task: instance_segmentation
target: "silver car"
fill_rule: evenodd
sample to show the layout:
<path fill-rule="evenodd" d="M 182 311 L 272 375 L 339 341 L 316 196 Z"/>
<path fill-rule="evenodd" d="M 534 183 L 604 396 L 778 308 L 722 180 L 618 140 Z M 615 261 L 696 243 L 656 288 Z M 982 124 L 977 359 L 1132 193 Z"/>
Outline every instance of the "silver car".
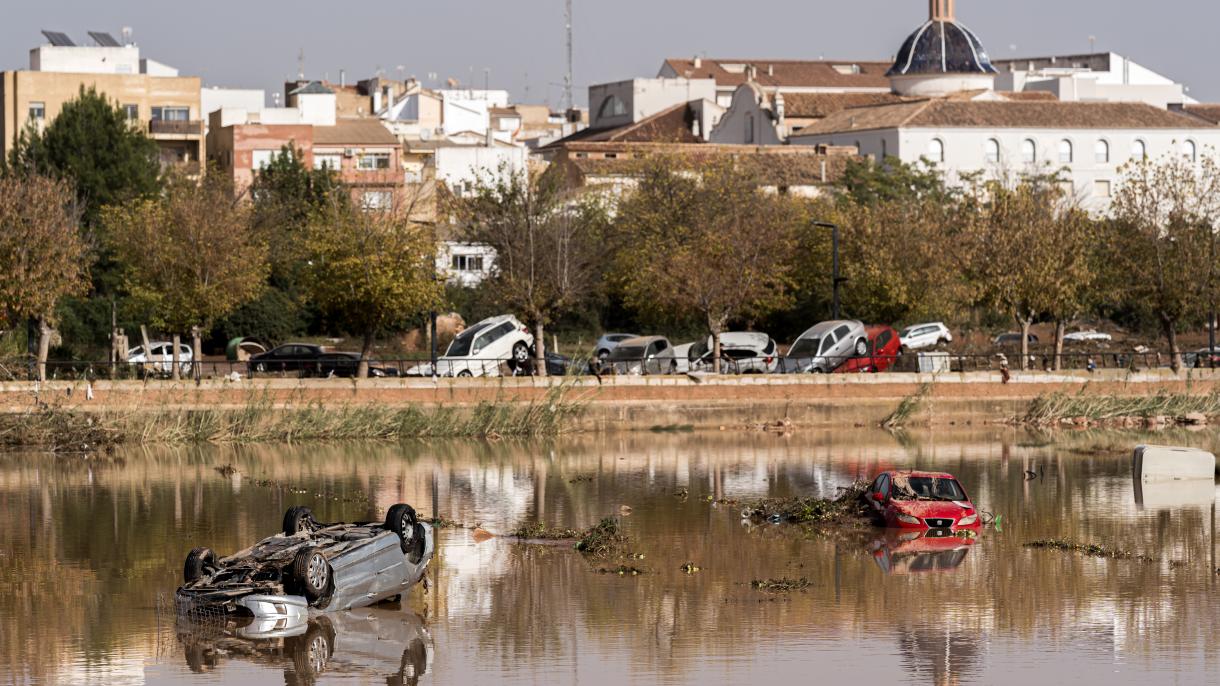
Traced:
<path fill-rule="evenodd" d="M 633 338 L 637 338 L 638 334 L 620 333 L 604 333 L 596 342 L 594 346 L 594 354 L 598 361 L 604 363 L 614 349 L 622 342 Z"/>
<path fill-rule="evenodd" d="M 868 337 L 864 326 L 860 321 L 850 320 L 839 320 L 819 323 L 805 332 L 793 343 L 781 365 L 783 373 L 831 373 L 848 360 L 854 357 L 861 357 L 868 354 Z"/>
<path fill-rule="evenodd" d="M 316 521 L 308 507 L 291 507 L 285 515 L 283 531 L 230 556 L 219 559 L 209 548 L 194 548 L 186 558 L 183 584 L 176 592 L 178 612 L 186 615 L 247 614 L 259 619 L 280 618 L 287 620 L 307 615 L 309 610 L 339 611 L 372 605 L 404 594 L 422 578 L 435 549 L 431 526 L 418 520 L 413 507 L 399 503 L 389 509 L 385 522 L 350 524 L 346 523 L 324 524 Z"/>
<path fill-rule="evenodd" d="M 606 359 L 605 368 L 615 374 L 640 375 L 673 374 L 677 372 L 678 364 L 674 348 L 666 338 L 659 336 L 647 336 L 627 339 L 619 343 Z"/>

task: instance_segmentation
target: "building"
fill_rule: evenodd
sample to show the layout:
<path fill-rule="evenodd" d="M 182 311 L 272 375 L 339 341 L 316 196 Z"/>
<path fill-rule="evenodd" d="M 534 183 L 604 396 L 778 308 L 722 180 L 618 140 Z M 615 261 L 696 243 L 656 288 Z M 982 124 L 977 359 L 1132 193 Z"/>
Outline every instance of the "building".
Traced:
<path fill-rule="evenodd" d="M 4 104 L 0 124 L 0 137 L 7 157 L 24 128 L 30 124 L 41 129 L 56 118 L 66 103 L 77 98 L 82 88 L 93 88 L 121 107 L 131 121 L 157 143 L 162 164 L 167 167 L 183 167 L 192 173 L 201 173 L 204 156 L 204 134 L 202 118 L 200 78 L 180 76 L 176 69 L 141 56 L 139 47 L 129 41 L 121 43 L 107 33 L 89 32 L 95 45 L 79 46 L 62 33 L 44 32 L 49 42 L 29 51 L 29 69 L 0 73 L 0 103 Z"/>
<path fill-rule="evenodd" d="M 546 174 L 561 174 L 567 186 L 601 192 L 616 196 L 635 187 L 650 163 L 659 158 L 677 169 L 693 170 L 711 164 L 730 161 L 754 173 L 761 187 L 769 191 L 815 198 L 838 180 L 848 160 L 855 156 L 855 149 L 836 147 L 718 145 L 702 143 L 608 142 L 572 141 L 558 146 Z"/>
<path fill-rule="evenodd" d="M 995 86 L 999 91 L 1048 92 L 1060 101 L 1078 101 L 1143 102 L 1160 108 L 1195 103 L 1187 94 L 1188 87 L 1114 52 L 1053 56 L 992 61 L 998 72 Z"/>
<path fill-rule="evenodd" d="M 756 82 L 750 81 L 738 87 L 729 107 L 711 133 L 710 142 L 722 144 L 769 145 L 784 145 L 793 131 L 801 129 L 844 109 L 902 102 L 905 98 L 892 93 L 834 93 L 830 92 L 808 93 L 786 93 L 766 89 Z"/>
<path fill-rule="evenodd" d="M 955 21 L 954 0 L 932 0 L 931 17 L 904 42 L 890 71 L 892 93 L 903 101 L 842 109 L 792 133 L 788 140 L 793 145 L 848 146 L 879 161 L 890 156 L 908 163 L 924 163 L 942 170 L 948 183 L 958 183 L 965 174 L 983 173 L 997 179 L 1030 173 L 1062 172 L 1084 207 L 1105 212 L 1121 175 L 1120 168 L 1130 160 L 1178 154 L 1195 159 L 1207 148 L 1220 149 L 1220 127 L 1200 114 L 1169 110 L 1143 102 L 1061 101 L 1043 89 L 1010 94 L 994 90 L 999 74 L 976 35 Z"/>
<path fill-rule="evenodd" d="M 207 142 L 208 158 L 220 172 L 230 175 L 238 189 L 247 188 L 253 182 L 256 171 L 268 164 L 287 144 L 299 150 L 306 165 L 318 169 L 325 167 L 337 172 L 340 180 L 351 189 L 353 200 L 366 209 L 388 208 L 397 202 L 417 201 L 418 197 L 407 197 L 401 150 L 398 139 L 375 118 L 355 118 L 337 117 L 337 94 L 319 82 L 311 82 L 292 90 L 293 107 L 250 110 L 223 107 L 212 113 Z"/>
<path fill-rule="evenodd" d="M 885 74 L 892 63 L 875 61 L 825 60 L 716 59 L 695 57 L 691 59 L 666 59 L 660 69 L 657 77 L 664 79 L 712 80 L 715 85 L 715 102 L 723 108 L 730 108 L 737 88 L 752 81 L 768 92 L 799 93 L 890 93 L 890 83 Z"/>

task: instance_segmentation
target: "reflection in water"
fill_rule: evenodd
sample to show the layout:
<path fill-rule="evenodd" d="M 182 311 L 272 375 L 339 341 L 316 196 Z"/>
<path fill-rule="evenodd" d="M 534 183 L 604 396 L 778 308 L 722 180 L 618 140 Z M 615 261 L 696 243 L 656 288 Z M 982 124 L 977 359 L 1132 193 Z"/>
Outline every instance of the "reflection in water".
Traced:
<path fill-rule="evenodd" d="M 32 454 L 0 455 L 0 503 L 7 518 L 0 537 L 0 681 L 196 683 L 202 668 L 209 679 L 236 682 L 296 680 L 382 682 L 384 676 L 419 674 L 414 644 L 394 627 L 422 616 L 437 648 L 422 681 L 439 683 L 678 683 L 806 679 L 813 668 L 828 683 L 859 679 L 863 664 L 871 677 L 890 681 L 1012 683 L 1037 679 L 1118 682 L 1199 680 L 1220 670 L 1210 644 L 1220 627 L 1213 515 L 1206 493 L 1153 508 L 1135 505 L 1128 453 L 1139 437 L 1066 435 L 1054 441 L 1012 432 L 910 435 L 899 442 L 884 432 L 800 432 L 790 437 L 722 433 L 577 437 L 552 443 L 456 442 L 371 445 L 132 450 L 111 461 Z M 374 607 L 367 618 L 344 612 L 314 621 L 312 635 L 266 637 L 233 627 L 221 643 L 181 639 L 173 617 L 157 611 L 179 582 L 184 552 L 204 542 L 224 556 L 277 530 L 286 507 L 307 504 L 325 521 L 377 519 L 392 502 L 414 502 L 419 510 L 503 533 L 526 521 L 579 529 L 631 506 L 622 523 L 646 573 L 637 577 L 596 574 L 589 563 L 566 547 L 522 545 L 501 539 L 479 542 L 464 528 L 441 529 L 429 595 L 416 589 L 400 609 Z M 859 540 L 816 536 L 790 525 L 742 527 L 738 501 L 761 496 L 832 495 L 837 487 L 893 467 L 947 471 L 958 476 L 979 507 L 1004 515 L 1004 532 L 987 530 L 976 540 L 897 537 L 871 530 Z M 1154 556 L 1158 563 L 1104 560 L 1022 547 L 1025 541 L 1050 538 L 1106 543 Z M 764 596 L 748 584 L 753 578 L 809 578 L 809 588 L 784 596 Z M 1213 433 L 1174 436 L 1212 450 Z M 687 561 L 702 571 L 683 573 Z"/>

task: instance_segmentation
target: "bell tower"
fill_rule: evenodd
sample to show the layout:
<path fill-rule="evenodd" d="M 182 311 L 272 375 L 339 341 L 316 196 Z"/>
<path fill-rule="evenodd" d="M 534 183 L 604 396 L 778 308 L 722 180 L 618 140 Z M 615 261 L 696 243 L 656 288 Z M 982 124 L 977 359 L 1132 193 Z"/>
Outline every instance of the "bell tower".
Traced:
<path fill-rule="evenodd" d="M 930 0 L 930 21 L 955 22 L 955 7 L 954 9 L 955 0 Z"/>

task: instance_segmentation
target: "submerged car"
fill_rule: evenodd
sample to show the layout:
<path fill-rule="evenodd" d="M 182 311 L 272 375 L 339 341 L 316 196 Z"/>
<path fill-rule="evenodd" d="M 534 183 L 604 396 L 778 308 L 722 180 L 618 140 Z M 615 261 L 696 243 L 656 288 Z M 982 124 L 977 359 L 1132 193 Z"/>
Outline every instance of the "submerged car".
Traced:
<path fill-rule="evenodd" d="M 889 532 L 881 539 L 873 542 L 870 548 L 875 562 L 884 573 L 897 576 L 913 574 L 954 571 L 963 563 L 976 541 L 975 537 L 958 534 L 946 529 L 931 529 L 922 531 L 907 531 Z"/>
<path fill-rule="evenodd" d="M 877 520 L 890 528 L 905 529 L 979 530 L 981 526 L 980 515 L 957 480 L 948 473 L 913 471 L 887 471 L 878 475 L 865 494 L 865 501 L 872 509 Z"/>
<path fill-rule="evenodd" d="M 186 556 L 183 585 L 175 593 L 180 614 L 248 614 L 258 619 L 306 616 L 309 609 L 336 611 L 367 606 L 402 595 L 422 579 L 434 551 L 433 531 L 427 523 L 419 522 L 413 507 L 399 503 L 390 508 L 383 523 L 317 523 L 308 507 L 292 507 L 285 514 L 282 532 L 267 538 L 240 552 L 219 559 L 208 547 L 195 548 Z"/>

